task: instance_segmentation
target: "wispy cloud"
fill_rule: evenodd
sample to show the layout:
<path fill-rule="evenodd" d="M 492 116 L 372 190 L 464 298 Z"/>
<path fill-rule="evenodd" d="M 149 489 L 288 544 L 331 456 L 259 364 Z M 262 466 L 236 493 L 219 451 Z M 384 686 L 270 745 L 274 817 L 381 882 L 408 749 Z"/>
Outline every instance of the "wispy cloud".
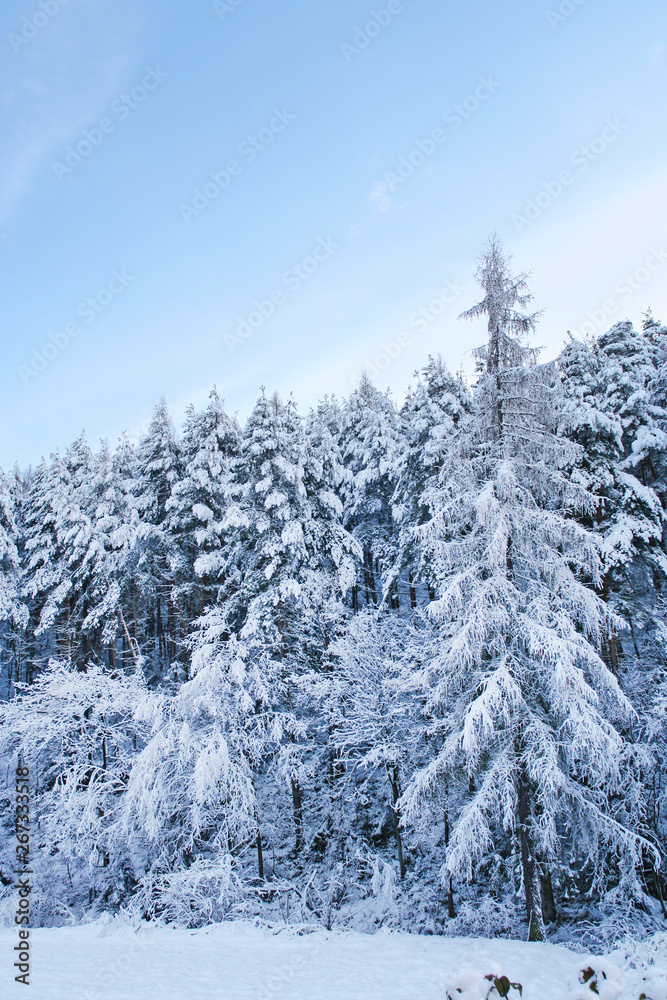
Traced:
<path fill-rule="evenodd" d="M 32 187 L 45 164 L 84 127 L 101 115 L 111 99 L 131 81 L 138 59 L 135 43 L 140 25 L 133 19 L 98 0 L 90 0 L 85 4 L 75 4 L 62 10 L 61 15 L 10 60 L 6 58 L 0 77 L 0 108 L 5 126 L 3 139 L 0 143 L 0 229 L 7 226 L 7 218 L 17 207 Z"/>

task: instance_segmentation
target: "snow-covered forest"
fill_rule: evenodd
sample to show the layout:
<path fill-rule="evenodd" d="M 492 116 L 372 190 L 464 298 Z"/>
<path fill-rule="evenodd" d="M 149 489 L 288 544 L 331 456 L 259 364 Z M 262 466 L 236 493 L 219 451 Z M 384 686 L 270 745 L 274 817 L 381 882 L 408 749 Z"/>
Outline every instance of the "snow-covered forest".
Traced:
<path fill-rule="evenodd" d="M 529 284 L 493 237 L 479 262 L 480 298 L 462 317 L 488 319 L 489 342 L 479 350 L 472 388 L 437 357 L 426 360 L 401 406 L 364 376 L 346 400 L 326 397 L 309 413 L 263 390 L 243 427 L 213 389 L 203 412 L 190 408 L 178 434 L 162 401 L 142 441 L 92 447 L 83 436 L 36 468 L 0 473 L 0 752 L 6 784 L 19 754 L 32 774 L 33 923 L 50 926 L 117 911 L 194 927 L 235 916 L 260 916 L 366 930 L 382 925 L 425 933 L 521 937 L 590 944 L 665 927 L 667 887 L 667 590 L 667 329 L 647 313 L 639 330 L 626 320 L 587 344 L 569 338 L 556 362 L 540 363 Z M 4 788 L 0 871 L 7 913 L 12 902 L 13 803 Z"/>

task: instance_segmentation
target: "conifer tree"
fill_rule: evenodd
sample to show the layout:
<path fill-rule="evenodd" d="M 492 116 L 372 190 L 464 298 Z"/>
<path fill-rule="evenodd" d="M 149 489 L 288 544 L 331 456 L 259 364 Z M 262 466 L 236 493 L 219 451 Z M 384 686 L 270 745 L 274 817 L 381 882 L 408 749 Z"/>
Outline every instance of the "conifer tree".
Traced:
<path fill-rule="evenodd" d="M 644 333 L 635 331 L 629 321 L 617 324 L 591 345 L 570 341 L 559 359 L 567 399 L 562 421 L 568 435 L 582 447 L 572 473 L 575 480 L 597 497 L 595 514 L 588 525 L 601 536 L 603 565 L 601 595 L 630 622 L 633 633 L 645 623 L 655 585 L 655 574 L 664 579 L 667 564 L 661 543 L 665 516 L 657 487 L 659 465 L 667 444 L 664 427 L 666 412 L 650 398 L 657 370 L 655 350 Z M 605 651 L 612 669 L 618 673 L 621 648 L 618 636 L 611 634 Z"/>
<path fill-rule="evenodd" d="M 414 389 L 409 391 L 401 411 L 405 456 L 393 499 L 393 514 L 398 526 L 398 555 L 393 571 L 396 578 L 403 570 L 408 572 L 408 588 L 411 610 L 417 608 L 417 595 L 414 580 L 418 570 L 414 541 L 414 528 L 428 518 L 428 512 L 420 502 L 428 483 L 437 476 L 446 456 L 451 438 L 463 416 L 470 411 L 471 394 L 464 382 L 452 376 L 440 356 L 430 359 L 418 375 L 418 382 Z"/>
<path fill-rule="evenodd" d="M 202 614 L 203 608 L 216 601 L 220 584 L 218 577 L 224 570 L 225 557 L 223 553 L 225 533 L 222 525 L 226 511 L 232 500 L 232 486 L 234 467 L 239 452 L 241 433 L 236 420 L 228 416 L 215 387 L 210 394 L 208 407 L 201 413 L 189 411 L 186 421 L 183 444 L 184 473 L 173 485 L 167 505 L 170 533 L 175 543 L 175 597 L 190 619 Z"/>
<path fill-rule="evenodd" d="M 180 452 L 166 402 L 163 398 L 156 407 L 148 431 L 140 443 L 137 455 L 137 468 L 140 490 L 137 501 L 143 527 L 138 564 L 138 579 L 144 611 L 144 620 L 139 627 L 144 636 L 145 669 L 152 683 L 171 676 L 172 665 L 176 665 L 184 647 L 180 613 L 173 596 L 175 554 L 175 546 L 169 530 L 167 505 L 173 488 L 182 475 Z"/>
<path fill-rule="evenodd" d="M 62 513 L 68 509 L 69 497 L 72 487 L 70 470 L 59 454 L 55 453 L 48 464 L 44 459 L 37 468 L 27 491 L 25 527 L 26 575 L 23 593 L 31 601 L 33 621 L 31 627 L 29 660 L 32 666 L 26 679 L 30 680 L 34 671 L 45 667 L 49 657 L 55 655 L 70 661 L 77 643 L 77 632 L 71 614 L 71 580 L 67 565 L 68 552 L 64 542 L 62 527 Z"/>
<path fill-rule="evenodd" d="M 344 488 L 345 526 L 361 547 L 362 559 L 358 574 L 358 583 L 353 596 L 353 606 L 379 606 L 384 600 L 384 587 L 389 581 L 396 556 L 395 527 L 392 514 L 392 501 L 403 451 L 403 445 L 398 411 L 390 396 L 379 391 L 364 371 L 359 385 L 346 400 L 343 416 L 342 451 L 349 478 Z"/>
<path fill-rule="evenodd" d="M 16 498 L 22 486 L 20 478 L 15 475 L 13 484 L 1 469 L 0 472 L 0 653 L 6 669 L 6 682 L 2 686 L 8 695 L 14 682 L 23 679 L 20 674 L 26 630 L 29 619 L 28 607 L 21 599 L 21 591 L 23 572 L 20 531 Z"/>
<path fill-rule="evenodd" d="M 110 667 L 116 668 L 119 637 L 121 644 L 120 650 L 123 663 L 137 668 L 141 662 L 136 634 L 131 636 L 127 623 L 129 607 L 133 598 L 138 540 L 140 536 L 140 521 L 135 493 L 134 452 L 126 438 L 121 438 L 115 453 L 104 440 L 93 462 L 90 489 L 90 531 L 84 561 L 89 573 L 88 588 L 91 605 L 82 628 L 97 638 L 97 656 L 107 659 Z"/>
<path fill-rule="evenodd" d="M 225 570 L 226 583 L 222 593 L 225 617 L 274 683 L 271 702 L 278 744 L 275 765 L 291 790 L 296 850 L 304 845 L 303 796 L 304 759 L 307 721 L 302 712 L 303 693 L 302 682 L 319 664 L 328 640 L 326 623 L 352 580 L 353 541 L 342 526 L 342 510 L 324 477 L 331 458 L 309 450 L 305 429 L 292 400 L 283 404 L 276 394 L 269 400 L 263 392 L 244 429 L 238 472 L 237 500 L 229 507 L 224 524 L 229 529 Z"/>
<path fill-rule="evenodd" d="M 513 277 L 499 241 L 493 238 L 479 266 L 478 277 L 486 298 L 466 314 L 489 316 L 489 345 L 480 355 L 486 365 L 475 389 L 473 411 L 456 432 L 436 485 L 422 498 L 431 511 L 430 520 L 416 529 L 437 594 L 428 611 L 440 628 L 440 638 L 422 673 L 428 715 L 442 717 L 442 748 L 433 761 L 413 778 L 400 803 L 407 822 L 424 812 L 433 783 L 465 773 L 470 781 L 470 798 L 457 816 L 442 873 L 471 877 L 474 866 L 506 830 L 518 837 L 530 940 L 545 938 L 540 883 L 559 859 L 561 831 L 568 828 L 574 849 L 600 862 L 607 848 L 617 851 L 626 866 L 624 886 L 640 894 L 634 871 L 641 853 L 636 835 L 614 795 L 631 795 L 637 784 L 618 725 L 631 709 L 598 652 L 602 635 L 621 624 L 586 584 L 600 581 L 597 539 L 569 517 L 571 509 L 591 509 L 594 500 L 560 471 L 572 454 L 572 445 L 557 436 L 556 379 L 552 366 L 535 366 L 522 336 L 534 327 L 535 314 L 516 312 L 530 303 L 524 276 Z"/>

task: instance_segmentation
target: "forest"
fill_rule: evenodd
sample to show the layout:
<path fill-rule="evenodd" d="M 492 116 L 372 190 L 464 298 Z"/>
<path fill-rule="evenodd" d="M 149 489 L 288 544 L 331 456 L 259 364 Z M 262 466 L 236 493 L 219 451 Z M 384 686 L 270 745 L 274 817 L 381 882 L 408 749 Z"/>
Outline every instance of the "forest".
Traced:
<path fill-rule="evenodd" d="M 439 356 L 426 359 L 400 406 L 365 375 L 345 400 L 327 396 L 304 417 L 293 400 L 262 391 L 244 426 L 228 412 L 215 387 L 201 413 L 190 406 L 178 434 L 164 400 L 158 404 L 143 439 L 91 448 L 84 435 L 34 468 L 0 472 L 0 758 L 2 762 L 0 870 L 2 910 L 11 912 L 14 856 L 13 772 L 18 763 L 30 772 L 33 889 L 30 908 L 36 925 L 57 926 L 117 912 L 192 928 L 244 915 L 369 930 L 385 925 L 427 934 L 503 936 L 590 944 L 663 928 L 667 912 L 667 590 L 667 328 L 646 312 L 639 330 L 627 319 L 588 342 L 568 336 L 557 360 L 544 363 L 532 345 L 538 322 L 526 273 L 516 274 L 500 241 L 492 236 L 478 263 L 479 302 L 460 317 L 488 322 L 488 342 L 477 351 L 474 377 L 452 374 Z"/>

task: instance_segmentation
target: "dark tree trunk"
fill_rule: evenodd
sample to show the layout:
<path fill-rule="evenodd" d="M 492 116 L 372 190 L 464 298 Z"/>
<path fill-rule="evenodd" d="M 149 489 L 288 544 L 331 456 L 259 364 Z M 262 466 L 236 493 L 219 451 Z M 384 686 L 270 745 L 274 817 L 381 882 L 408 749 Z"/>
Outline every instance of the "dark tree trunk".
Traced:
<path fill-rule="evenodd" d="M 296 777 L 291 777 L 291 785 L 295 831 L 295 849 L 298 853 L 303 847 L 304 843 L 303 823 L 302 796 L 300 785 Z"/>
<path fill-rule="evenodd" d="M 449 876 L 448 895 L 447 899 L 448 907 L 448 917 L 452 919 L 456 917 L 456 913 L 454 905 L 453 896 L 453 880 L 451 875 Z"/>
<path fill-rule="evenodd" d="M 158 656 L 159 660 L 163 661 L 163 630 L 162 625 L 161 602 L 159 595 L 158 594 L 156 605 L 156 632 Z M 161 661 L 160 666 L 162 670 L 163 664 Z"/>
<path fill-rule="evenodd" d="M 452 920 L 456 915 L 453 898 L 453 879 L 450 873 L 448 883 L 448 893 L 447 897 L 448 915 Z M 448 806 L 446 803 L 444 814 L 444 833 L 445 847 L 448 847 L 450 836 L 450 826 L 449 819 Z M 448 798 L 448 788 L 445 792 Z"/>
<path fill-rule="evenodd" d="M 618 675 L 618 637 L 613 631 L 609 633 L 606 641 L 603 646 L 603 655 L 609 668 L 616 678 Z M 610 594 L 612 573 L 609 570 L 605 575 L 603 581 L 602 594 L 602 598 L 605 603 L 608 603 Z"/>
<path fill-rule="evenodd" d="M 546 936 L 542 914 L 542 905 L 534 845 L 532 837 L 531 822 L 530 786 L 526 775 L 522 770 L 519 777 L 517 790 L 518 798 L 519 833 L 528 930 L 528 941 L 546 941 Z"/>
<path fill-rule="evenodd" d="M 364 578 L 365 584 L 367 605 L 377 606 L 377 596 L 375 574 L 373 568 L 373 561 L 371 553 L 364 553 Z"/>
<path fill-rule="evenodd" d="M 550 872 L 548 870 L 540 876 L 541 899 L 542 913 L 545 923 L 554 923 L 557 919 L 557 914 L 554 897 L 553 886 Z"/>
<path fill-rule="evenodd" d="M 413 585 L 413 575 L 411 570 L 409 573 L 409 587 L 410 605 L 412 610 L 416 610 L 417 604 L 416 591 Z"/>

